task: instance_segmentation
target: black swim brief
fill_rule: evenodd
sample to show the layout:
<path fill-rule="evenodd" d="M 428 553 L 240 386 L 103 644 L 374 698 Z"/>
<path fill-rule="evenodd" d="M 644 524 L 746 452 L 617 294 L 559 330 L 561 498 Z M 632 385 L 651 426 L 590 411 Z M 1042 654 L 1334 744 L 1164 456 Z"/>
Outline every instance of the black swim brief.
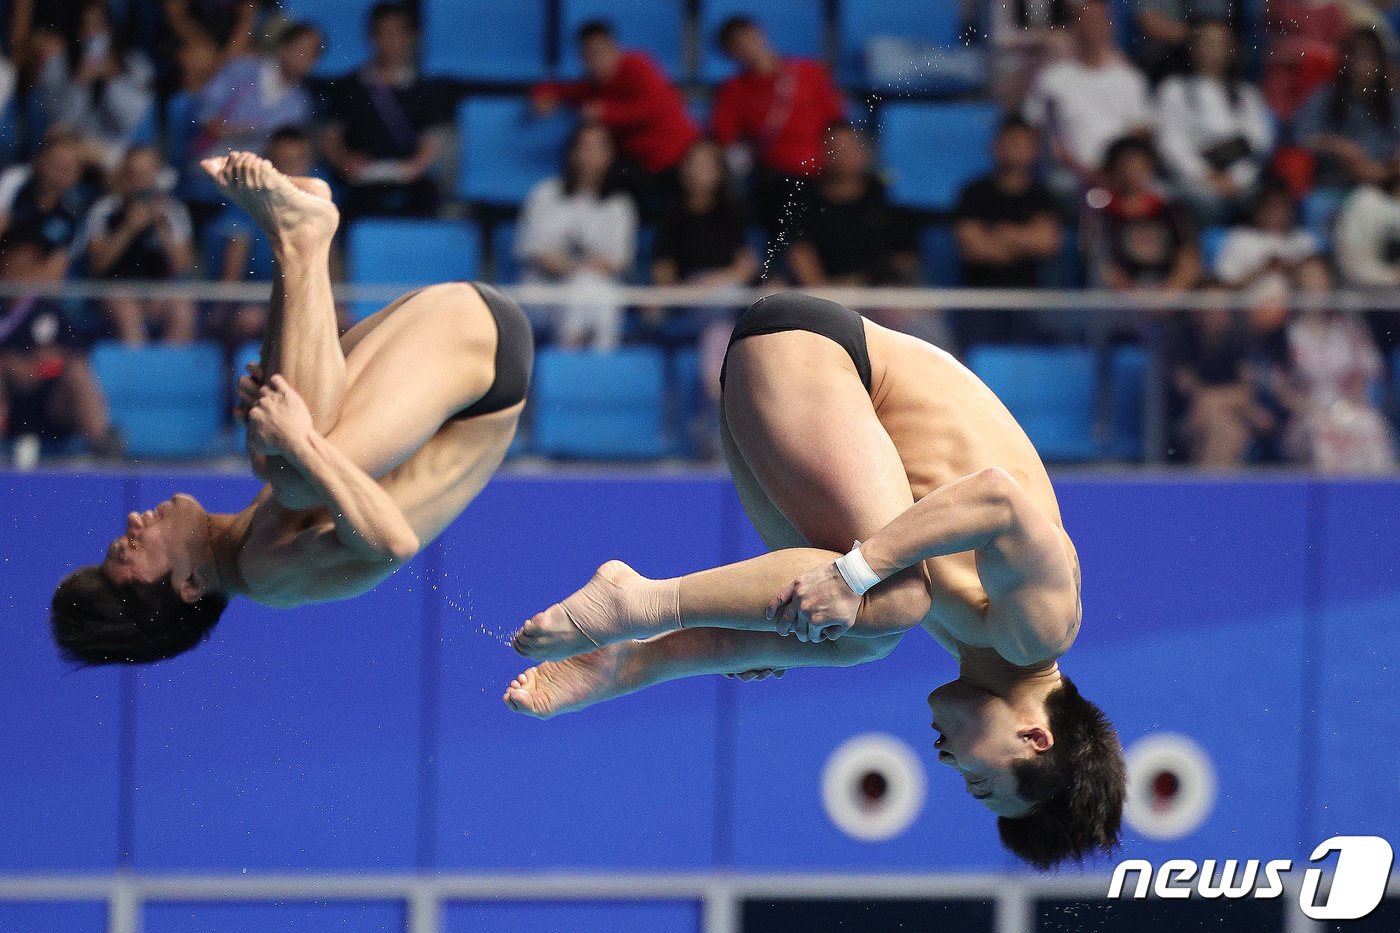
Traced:
<path fill-rule="evenodd" d="M 831 339 L 848 353 L 867 391 L 871 391 L 872 373 L 863 320 L 858 313 L 838 303 L 796 292 L 788 292 L 765 297 L 754 303 L 740 316 L 729 342 L 730 349 L 737 342 L 748 337 L 790 331 L 806 331 Z M 721 372 L 721 386 L 723 386 L 728 354 Z"/>
<path fill-rule="evenodd" d="M 494 362 L 495 374 L 494 381 L 485 394 L 470 406 L 455 414 L 451 420 L 459 420 L 500 411 L 526 400 L 533 363 L 533 334 L 528 318 L 517 303 L 489 284 L 471 282 L 484 301 L 496 324 L 498 339 Z"/>

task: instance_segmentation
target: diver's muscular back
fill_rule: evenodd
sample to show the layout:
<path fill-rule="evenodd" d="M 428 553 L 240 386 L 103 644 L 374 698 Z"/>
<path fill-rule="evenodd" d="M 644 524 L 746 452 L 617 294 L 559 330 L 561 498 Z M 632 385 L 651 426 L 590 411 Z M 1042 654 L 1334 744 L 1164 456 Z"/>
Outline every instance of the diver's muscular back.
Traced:
<path fill-rule="evenodd" d="M 916 338 L 868 322 L 864 322 L 872 370 L 872 400 L 876 415 L 897 448 L 916 501 L 953 480 L 993 466 L 1003 469 L 1013 477 L 1048 520 L 1063 531 L 1058 504 L 1044 465 L 1024 431 L 994 393 L 950 354 Z M 922 626 L 957 655 L 960 646 L 987 647 L 991 642 L 983 619 L 988 600 L 982 587 L 972 552 L 927 559 L 924 564 L 931 581 L 932 607 Z M 1064 534 L 1064 548 L 1077 569 L 1072 541 Z"/>

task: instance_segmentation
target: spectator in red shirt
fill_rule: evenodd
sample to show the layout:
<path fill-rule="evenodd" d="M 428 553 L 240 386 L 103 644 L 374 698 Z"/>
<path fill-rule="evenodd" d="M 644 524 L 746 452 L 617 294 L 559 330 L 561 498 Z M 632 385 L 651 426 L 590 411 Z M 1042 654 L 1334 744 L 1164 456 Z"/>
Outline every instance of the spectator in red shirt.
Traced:
<path fill-rule="evenodd" d="M 641 176 L 629 185 L 644 204 L 674 190 L 678 164 L 702 133 L 690 117 L 681 94 L 649 56 L 642 52 L 621 49 L 608 23 L 594 20 L 581 26 L 577 35 L 586 79 L 570 82 L 548 82 L 535 86 L 532 96 L 536 112 L 542 115 L 553 111 L 561 101 L 578 106 L 584 121 L 601 123 L 611 131 L 620 152 L 636 171 L 623 173 Z"/>
<path fill-rule="evenodd" d="M 800 180 L 818 176 L 825 166 L 827 129 L 844 118 L 844 102 L 826 66 L 816 60 L 782 57 L 774 51 L 757 21 L 745 15 L 728 19 L 718 32 L 718 42 L 724 54 L 740 67 L 740 73 L 723 84 L 717 93 L 711 118 L 715 139 L 730 150 L 731 161 L 753 165 L 752 188 L 759 221 L 775 232 L 780 219 L 800 197 Z"/>

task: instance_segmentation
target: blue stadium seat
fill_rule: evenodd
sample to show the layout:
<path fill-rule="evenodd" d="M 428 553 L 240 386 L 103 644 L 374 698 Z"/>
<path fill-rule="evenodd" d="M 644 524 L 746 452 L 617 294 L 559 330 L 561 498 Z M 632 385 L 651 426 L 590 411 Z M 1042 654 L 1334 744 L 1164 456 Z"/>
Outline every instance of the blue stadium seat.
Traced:
<path fill-rule="evenodd" d="M 931 287 L 955 287 L 962 283 L 958 249 L 952 226 L 947 224 L 934 224 L 920 232 L 919 243 L 920 269 L 925 284 Z"/>
<path fill-rule="evenodd" d="M 283 6 L 287 14 L 294 20 L 307 22 L 317 27 L 324 35 L 325 47 L 313 73 L 323 78 L 344 74 L 364 64 L 369 54 L 367 34 L 369 12 L 376 0 L 284 0 Z"/>
<path fill-rule="evenodd" d="M 1123 346 L 1114 349 L 1110 358 L 1111 414 L 1111 435 L 1108 439 L 1104 453 L 1110 458 L 1125 460 L 1140 460 L 1144 453 L 1144 408 L 1146 392 L 1147 364 L 1146 355 L 1141 347 Z"/>
<path fill-rule="evenodd" d="M 536 354 L 531 406 L 534 422 L 533 450 L 545 456 L 588 459 L 642 459 L 662 456 L 666 452 L 664 370 L 663 353 L 651 347 L 633 347 L 605 353 L 544 349 Z"/>
<path fill-rule="evenodd" d="M 173 458 L 196 457 L 213 452 L 223 424 L 223 413 L 227 394 L 222 350 L 214 344 L 131 348 L 115 343 L 97 344 L 92 354 L 92 367 L 108 399 L 113 424 L 122 432 L 129 454 L 136 458 Z"/>
<path fill-rule="evenodd" d="M 951 0 L 841 0 L 838 17 L 839 77 L 846 84 L 862 85 L 865 81 L 866 65 L 865 53 L 868 41 L 880 37 L 894 37 L 940 46 L 951 46 L 956 42 L 960 25 L 960 4 Z"/>
<path fill-rule="evenodd" d="M 458 107 L 459 167 L 458 194 L 469 200 L 494 204 L 515 205 L 522 202 L 537 182 L 560 171 L 565 143 L 574 125 L 574 116 L 563 111 L 546 118 L 533 118 L 527 102 L 519 97 L 470 97 Z"/>
<path fill-rule="evenodd" d="M 881 112 L 880 161 L 891 173 L 890 197 L 894 202 L 910 207 L 935 211 L 951 211 L 962 186 L 991 168 L 990 146 L 1000 117 L 998 109 L 990 104 L 936 104 L 901 103 L 886 106 Z"/>
<path fill-rule="evenodd" d="M 695 438 L 691 431 L 692 423 L 700 413 L 704 405 L 705 393 L 701 381 L 699 348 L 693 346 L 680 348 L 670 355 L 670 405 L 672 432 L 671 453 L 678 456 L 693 457 L 697 452 Z"/>
<path fill-rule="evenodd" d="M 492 226 L 490 237 L 492 266 L 491 279 L 494 283 L 506 285 L 518 283 L 520 276 L 520 267 L 515 255 L 516 225 L 514 221 L 504 221 Z"/>
<path fill-rule="evenodd" d="M 1224 226 L 1212 226 L 1204 229 L 1201 234 L 1199 247 L 1203 264 L 1207 273 L 1214 274 L 1224 242 L 1229 233 L 1229 228 Z"/>
<path fill-rule="evenodd" d="M 390 284 L 421 285 L 478 278 L 480 273 L 481 241 L 480 232 L 474 224 L 457 221 L 388 219 L 363 219 L 351 225 L 348 237 L 348 264 L 350 281 L 355 284 Z M 351 314 L 360 321 L 383 305 L 379 302 L 357 302 Z"/>
<path fill-rule="evenodd" d="M 701 51 L 699 77 L 705 81 L 720 81 L 734 74 L 735 68 L 722 54 L 717 43 L 718 31 L 725 21 L 736 15 L 749 15 L 760 22 L 775 50 L 788 55 L 819 58 L 824 56 L 825 0 L 765 0 L 761 4 L 748 0 L 700 0 L 700 31 L 698 39 Z"/>
<path fill-rule="evenodd" d="M 998 396 L 1021 425 L 1043 458 L 1049 461 L 1082 461 L 1092 459 L 1098 452 L 1094 436 L 1096 369 L 1094 351 L 1084 348 L 1052 348 L 994 345 L 979 345 L 968 349 L 967 364 Z"/>
<path fill-rule="evenodd" d="M 682 36 L 686 0 L 560 0 L 560 75 L 573 79 L 581 75 L 576 34 L 581 25 L 594 20 L 606 21 L 612 26 L 620 44 L 626 48 L 642 50 L 650 54 L 670 76 L 679 77 L 681 72 Z"/>
<path fill-rule="evenodd" d="M 532 81 L 546 76 L 547 0 L 422 0 L 424 70 L 430 74 L 479 81 Z"/>

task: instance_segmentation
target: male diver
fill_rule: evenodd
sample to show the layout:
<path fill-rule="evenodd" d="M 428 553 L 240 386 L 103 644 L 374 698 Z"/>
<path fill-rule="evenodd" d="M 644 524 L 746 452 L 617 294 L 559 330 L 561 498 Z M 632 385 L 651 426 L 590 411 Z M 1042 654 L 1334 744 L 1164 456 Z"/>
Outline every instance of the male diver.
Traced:
<path fill-rule="evenodd" d="M 884 658 L 912 628 L 923 627 L 959 661 L 959 676 L 928 695 L 940 762 L 959 772 L 969 792 L 997 815 L 1003 843 L 1039 868 L 1116 845 L 1124 790 L 1122 749 L 1102 710 L 1082 697 L 1056 662 L 1077 636 L 1081 616 L 1079 563 L 1044 466 L 1022 429 L 992 392 L 954 357 L 918 339 L 878 326 L 839 304 L 791 292 L 759 300 L 740 319 L 731 340 L 722 379 L 722 443 L 741 502 L 772 552 L 748 561 L 671 580 L 650 581 L 618 561 L 606 563 L 582 590 L 531 619 L 514 637 L 517 651 L 543 662 L 512 680 L 503 699 L 514 710 L 541 717 L 568 712 L 663 681 L 712 672 L 759 678 L 798 666 L 850 666 Z"/>
<path fill-rule="evenodd" d="M 245 152 L 203 163 L 226 196 L 246 210 L 267 234 L 278 262 L 261 360 L 239 384 L 240 410 L 248 425 L 248 453 L 254 469 L 267 484 L 246 508 L 234 514 L 212 514 L 183 493 L 142 513 L 132 513 L 100 564 L 77 569 L 60 582 L 51 601 L 52 632 L 64 656 L 82 665 L 153 662 L 185 652 L 205 639 L 233 595 L 268 605 L 282 607 L 349 598 L 374 587 L 447 527 L 487 483 L 505 456 L 524 406 L 533 354 L 530 325 L 517 305 L 486 284 L 437 284 L 406 294 L 338 338 L 327 259 L 339 217 L 323 181 L 283 176 L 266 160 Z"/>

